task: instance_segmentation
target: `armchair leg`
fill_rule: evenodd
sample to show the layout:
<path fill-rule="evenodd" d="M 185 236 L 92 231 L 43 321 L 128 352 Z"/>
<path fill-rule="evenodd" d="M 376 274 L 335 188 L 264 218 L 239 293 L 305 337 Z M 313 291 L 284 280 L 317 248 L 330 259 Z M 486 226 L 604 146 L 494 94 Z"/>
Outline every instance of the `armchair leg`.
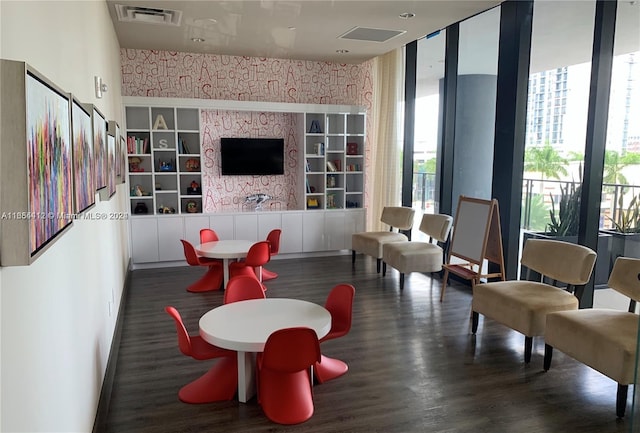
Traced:
<path fill-rule="evenodd" d="M 403 290 L 404 286 L 404 279 L 405 275 L 404 273 L 400 273 L 400 290 Z"/>
<path fill-rule="evenodd" d="M 440 296 L 440 302 L 443 302 L 444 296 L 448 278 L 449 273 L 448 269 L 445 268 L 443 277 L 442 288 Z"/>
<path fill-rule="evenodd" d="M 625 413 L 626 407 L 628 389 L 628 385 L 624 385 L 618 384 L 617 390 L 616 407 L 616 414 L 618 418 L 623 418 Z"/>
<path fill-rule="evenodd" d="M 381 258 L 377 258 L 376 265 L 377 274 L 378 273 L 380 273 L 381 269 L 382 258 L 381 260 Z"/>
<path fill-rule="evenodd" d="M 545 349 L 543 367 L 545 371 L 548 371 L 550 367 L 552 359 L 553 351 L 553 347 L 547 344 L 545 344 Z"/>
<path fill-rule="evenodd" d="M 356 256 L 356 251 L 354 250 L 352 250 L 352 264 L 355 264 Z"/>
<path fill-rule="evenodd" d="M 386 274 L 387 265 L 386 262 L 382 262 L 382 272 L 383 278 Z"/>
<path fill-rule="evenodd" d="M 475 334 L 476 334 L 478 326 L 479 318 L 479 313 L 472 311 L 472 333 Z"/>
<path fill-rule="evenodd" d="M 531 359 L 532 349 L 533 337 L 525 336 L 525 340 L 524 353 L 525 363 L 529 363 Z"/>

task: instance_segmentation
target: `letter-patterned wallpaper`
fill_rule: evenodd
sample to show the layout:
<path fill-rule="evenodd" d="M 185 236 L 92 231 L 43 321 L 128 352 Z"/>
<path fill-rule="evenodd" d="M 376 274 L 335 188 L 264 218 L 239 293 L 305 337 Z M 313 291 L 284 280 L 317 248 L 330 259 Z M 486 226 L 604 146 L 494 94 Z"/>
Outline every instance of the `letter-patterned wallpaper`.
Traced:
<path fill-rule="evenodd" d="M 247 57 L 146 50 L 121 49 L 122 95 L 127 96 L 188 98 L 296 103 L 359 105 L 371 110 L 373 92 L 372 61 L 357 65 L 295 60 Z M 304 157 L 298 155 L 304 132 L 302 115 L 293 113 L 251 112 L 238 112 L 219 110 L 202 110 L 201 121 L 203 148 L 202 174 L 203 212 L 237 211 L 243 209 L 245 196 L 256 193 L 265 193 L 274 197 L 264 207 L 281 210 L 304 209 L 301 183 Z M 220 140 L 221 136 L 234 137 L 281 137 L 285 139 L 285 174 L 280 176 L 220 176 Z M 369 173 L 371 122 L 367 120 L 367 141 L 365 145 L 365 164 Z M 368 194 L 365 190 L 365 207 Z"/>

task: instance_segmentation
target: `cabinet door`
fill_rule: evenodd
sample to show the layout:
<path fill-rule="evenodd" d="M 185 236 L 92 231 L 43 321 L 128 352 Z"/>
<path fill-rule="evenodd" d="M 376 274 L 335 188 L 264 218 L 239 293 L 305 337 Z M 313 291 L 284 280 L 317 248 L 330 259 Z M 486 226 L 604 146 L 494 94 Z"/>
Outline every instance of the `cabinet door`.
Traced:
<path fill-rule="evenodd" d="M 132 248 L 132 259 L 133 263 L 142 263 L 157 262 L 159 259 L 158 238 L 157 217 L 148 218 L 142 217 L 135 217 L 130 219 L 131 240 Z"/>
<path fill-rule="evenodd" d="M 303 213 L 291 213 L 287 212 L 282 214 L 282 230 L 280 242 L 280 253 L 299 253 L 303 251 Z"/>
<path fill-rule="evenodd" d="M 182 217 L 175 216 L 166 216 L 161 218 L 157 218 L 158 232 L 158 239 L 159 261 L 166 261 L 185 260 L 184 251 L 182 244 L 180 240 L 184 238 L 183 219 Z"/>
<path fill-rule="evenodd" d="M 345 212 L 333 212 L 326 212 L 325 215 L 324 227 L 325 233 L 325 249 L 330 251 L 337 250 L 341 250 L 345 248 Z"/>
<path fill-rule="evenodd" d="M 351 249 L 352 245 L 352 234 L 361 232 L 365 231 L 365 216 L 366 214 L 364 209 L 360 209 L 356 210 L 350 210 L 345 212 L 345 249 Z"/>
<path fill-rule="evenodd" d="M 274 229 L 282 229 L 281 213 L 277 212 L 266 212 L 262 213 L 258 213 L 258 239 L 262 240 L 266 239 L 269 232 Z"/>
<path fill-rule="evenodd" d="M 202 215 L 196 215 L 192 216 L 184 216 L 184 235 L 186 240 L 190 242 L 195 246 L 200 243 L 200 230 L 204 228 L 209 228 L 209 217 Z"/>
<path fill-rule="evenodd" d="M 209 217 L 209 228 L 214 229 L 220 239 L 230 240 L 234 239 L 235 232 L 234 231 L 234 215 L 216 215 Z"/>
<path fill-rule="evenodd" d="M 316 211 L 304 213 L 303 216 L 303 252 L 325 251 L 324 234 L 325 225 L 324 222 L 324 212 Z"/>
<path fill-rule="evenodd" d="M 249 240 L 255 242 L 259 240 L 258 233 L 258 219 L 256 214 L 244 214 L 242 215 L 235 215 L 234 221 L 235 227 L 235 239 Z"/>

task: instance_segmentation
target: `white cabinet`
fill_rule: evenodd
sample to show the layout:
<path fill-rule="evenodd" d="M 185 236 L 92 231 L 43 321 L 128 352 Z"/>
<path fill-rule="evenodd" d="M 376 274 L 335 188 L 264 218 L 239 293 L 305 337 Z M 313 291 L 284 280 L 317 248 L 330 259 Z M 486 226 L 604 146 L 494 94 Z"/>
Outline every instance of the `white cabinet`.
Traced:
<path fill-rule="evenodd" d="M 185 259 L 183 246 L 180 240 L 184 238 L 183 218 L 178 216 L 168 216 L 165 218 L 157 218 L 158 244 L 158 249 L 159 261 L 172 261 L 183 260 Z"/>
<path fill-rule="evenodd" d="M 325 240 L 325 250 L 340 250 L 345 249 L 345 212 L 337 211 L 325 212 L 324 228 Z"/>
<path fill-rule="evenodd" d="M 200 231 L 201 229 L 209 227 L 209 217 L 205 215 L 195 215 L 190 217 L 184 221 L 184 239 L 196 246 L 200 243 Z"/>
<path fill-rule="evenodd" d="M 209 216 L 209 223 L 208 227 L 214 230 L 217 234 L 220 239 L 235 239 L 235 233 L 234 216 L 231 214 L 218 214 Z"/>
<path fill-rule="evenodd" d="M 305 211 L 242 212 L 207 216 L 202 214 L 190 215 L 140 216 L 131 219 L 132 260 L 134 264 L 143 264 L 185 261 L 184 252 L 180 239 L 185 239 L 195 245 L 199 244 L 199 232 L 201 228 L 209 227 L 215 230 L 221 239 L 244 239 L 254 241 L 264 240 L 271 229 L 282 228 L 280 254 L 293 254 L 344 250 L 350 248 L 352 233 L 363 231 L 365 222 L 365 209 L 350 209 L 348 210 L 332 210 L 311 212 Z"/>
<path fill-rule="evenodd" d="M 323 251 L 325 250 L 324 235 L 324 212 L 306 212 L 303 216 L 303 245 L 302 252 L 312 252 Z"/>
<path fill-rule="evenodd" d="M 249 240 L 254 242 L 264 239 L 259 239 L 258 234 L 258 216 L 254 213 L 243 213 L 235 216 L 235 235 L 234 239 L 242 239 Z"/>
<path fill-rule="evenodd" d="M 291 253 L 298 253 L 303 251 L 303 212 L 288 212 L 282 214 L 281 218 L 282 222 L 282 230 L 280 242 L 280 254 Z"/>
<path fill-rule="evenodd" d="M 262 212 L 258 214 L 258 238 L 261 240 L 265 240 L 269 232 L 274 229 L 282 229 L 282 214 L 277 212 Z"/>
<path fill-rule="evenodd" d="M 133 263 L 147 263 L 159 261 L 157 218 L 153 217 L 130 218 L 132 252 L 131 252 Z"/>

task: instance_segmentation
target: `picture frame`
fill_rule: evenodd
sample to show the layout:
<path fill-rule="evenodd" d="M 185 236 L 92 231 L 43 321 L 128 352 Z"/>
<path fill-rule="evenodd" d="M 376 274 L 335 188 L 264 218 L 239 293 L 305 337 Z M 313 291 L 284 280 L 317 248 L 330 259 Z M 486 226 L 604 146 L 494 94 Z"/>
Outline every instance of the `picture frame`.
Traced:
<path fill-rule="evenodd" d="M 107 189 L 108 197 L 111 198 L 115 194 L 116 190 L 116 176 L 115 172 L 116 150 L 116 140 L 114 135 L 107 133 L 107 169 Z"/>
<path fill-rule="evenodd" d="M 120 136 L 120 142 L 118 154 L 120 183 L 126 183 L 126 168 L 127 149 L 127 145 L 126 140 L 124 136 Z"/>
<path fill-rule="evenodd" d="M 0 184 L 2 199 L 0 210 L 2 217 L 2 236 L 0 236 L 0 266 L 22 266 L 31 264 L 59 239 L 73 225 L 74 200 L 71 113 L 71 95 L 24 62 L 0 59 L 0 74 L 3 84 L 3 94 L 0 100 L 0 110 L 3 114 L 0 120 Z"/>
<path fill-rule="evenodd" d="M 107 187 L 107 123 L 104 115 L 94 106 L 92 106 L 93 135 L 94 139 L 94 158 L 95 180 L 96 192 Z"/>
<path fill-rule="evenodd" d="M 91 114 L 82 103 L 72 96 L 71 114 L 72 134 L 73 171 L 74 183 L 74 205 L 75 213 L 79 214 L 91 208 L 95 203 L 95 176 L 93 162 L 94 153 L 93 144 L 92 121 Z"/>

